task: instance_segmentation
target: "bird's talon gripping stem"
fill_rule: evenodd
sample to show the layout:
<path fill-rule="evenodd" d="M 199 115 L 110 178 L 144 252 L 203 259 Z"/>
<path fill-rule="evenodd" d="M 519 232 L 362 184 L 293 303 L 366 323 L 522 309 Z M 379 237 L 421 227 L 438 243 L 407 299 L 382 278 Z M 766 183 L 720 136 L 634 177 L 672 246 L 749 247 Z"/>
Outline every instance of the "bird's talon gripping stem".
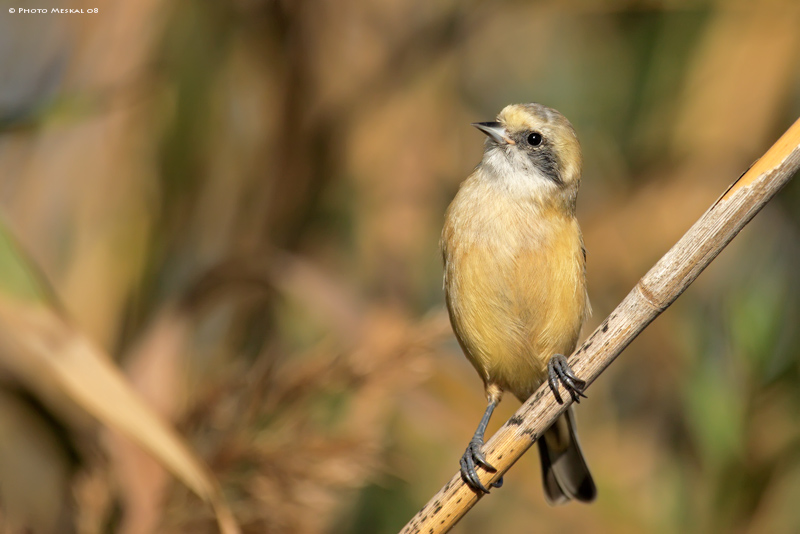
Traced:
<path fill-rule="evenodd" d="M 462 478 L 470 487 L 479 492 L 485 493 L 489 493 L 490 490 L 481 482 L 476 470 L 477 465 L 490 472 L 495 472 L 498 470 L 487 461 L 485 455 L 482 450 L 484 443 L 483 437 L 490 418 L 497 401 L 493 401 L 489 403 L 482 419 L 464 454 L 460 460 L 461 474 Z M 503 482 L 502 477 L 489 486 L 497 488 L 502 486 Z"/>
<path fill-rule="evenodd" d="M 483 445 L 483 440 L 476 435 L 470 442 L 464 454 L 461 459 L 461 471 L 462 477 L 469 486 L 484 493 L 488 493 L 489 490 L 480 480 L 475 467 L 479 465 L 488 471 L 494 472 L 496 469 L 486 461 L 481 449 Z"/>
<path fill-rule="evenodd" d="M 565 356 L 560 354 L 556 354 L 548 361 L 548 384 L 556 399 L 559 404 L 563 404 L 563 400 L 559 392 L 559 382 L 562 383 L 574 402 L 579 403 L 581 397 L 586 398 L 586 396 L 583 392 L 586 387 L 586 382 L 575 375 L 570 366 Z"/>

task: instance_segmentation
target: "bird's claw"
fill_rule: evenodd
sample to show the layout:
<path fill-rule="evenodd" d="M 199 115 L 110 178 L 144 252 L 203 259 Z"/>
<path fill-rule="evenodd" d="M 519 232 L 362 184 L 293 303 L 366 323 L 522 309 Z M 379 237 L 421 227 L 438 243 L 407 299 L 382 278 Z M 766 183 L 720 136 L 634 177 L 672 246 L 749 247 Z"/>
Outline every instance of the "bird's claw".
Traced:
<path fill-rule="evenodd" d="M 485 486 L 480 480 L 476 470 L 476 466 L 481 466 L 486 470 L 492 472 L 496 472 L 496 468 L 487 461 L 485 455 L 482 451 L 483 444 L 483 440 L 475 435 L 470 442 L 464 454 L 460 459 L 461 475 L 464 481 L 472 488 L 477 491 L 485 493 L 489 493 L 490 489 Z M 502 477 L 491 484 L 490 487 L 498 488 L 502 486 L 503 482 Z"/>
<path fill-rule="evenodd" d="M 559 391 L 559 381 L 562 383 L 574 402 L 579 403 L 581 397 L 586 398 L 583 392 L 586 387 L 586 382 L 576 376 L 569 365 L 567 359 L 564 355 L 556 354 L 548 361 L 548 384 L 556 399 L 559 404 L 564 404 Z"/>

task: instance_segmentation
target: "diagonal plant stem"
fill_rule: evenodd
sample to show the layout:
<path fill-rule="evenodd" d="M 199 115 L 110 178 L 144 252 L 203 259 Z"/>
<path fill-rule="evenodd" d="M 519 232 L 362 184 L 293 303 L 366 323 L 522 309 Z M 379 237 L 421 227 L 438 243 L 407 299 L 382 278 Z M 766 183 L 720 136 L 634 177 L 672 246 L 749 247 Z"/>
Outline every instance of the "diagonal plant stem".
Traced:
<path fill-rule="evenodd" d="M 591 384 L 634 338 L 679 296 L 738 233 L 793 176 L 800 166 L 800 119 L 798 119 L 753 166 L 729 187 L 671 249 L 659 260 L 603 322 L 571 356 L 569 362 L 576 374 Z M 484 447 L 488 462 L 497 468 L 497 472 L 480 471 L 481 482 L 487 487 L 506 472 L 571 403 L 570 395 L 562 392 L 565 404 L 558 404 L 544 383 L 497 432 Z M 468 487 L 457 473 L 404 527 L 400 534 L 437 534 L 446 532 L 480 500 L 481 496 Z"/>

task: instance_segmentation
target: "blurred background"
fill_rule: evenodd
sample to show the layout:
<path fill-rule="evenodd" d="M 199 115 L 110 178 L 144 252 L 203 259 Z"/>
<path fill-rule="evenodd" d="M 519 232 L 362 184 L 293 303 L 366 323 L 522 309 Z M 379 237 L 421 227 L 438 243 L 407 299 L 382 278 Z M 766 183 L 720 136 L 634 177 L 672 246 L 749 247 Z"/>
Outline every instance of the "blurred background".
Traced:
<path fill-rule="evenodd" d="M 174 426 L 211 470 L 244 533 L 395 533 L 452 475 L 485 406 L 482 383 L 457 346 L 444 309 L 438 241 L 446 206 L 481 156 L 483 137 L 469 123 L 490 120 L 508 103 L 535 101 L 560 109 L 574 124 L 583 144 L 585 172 L 579 202 L 594 315 L 583 331 L 586 337 L 713 201 L 800 115 L 800 4 L 795 0 L 564 1 L 560 2 L 417 0 L 272 0 L 188 1 L 4 0 L 0 15 L 0 204 L 4 238 L 0 251 L 0 465 L 0 532 L 216 532 L 213 511 L 149 456 L 85 412 L 80 394 L 52 382 L 10 338 L 52 348 L 54 323 L 63 336 L 80 336 L 121 367 L 127 382 Z M 536 454 L 526 455 L 506 476 L 506 485 L 471 510 L 454 532 L 773 532 L 800 532 L 800 185 L 795 179 L 736 239 L 685 294 L 637 339 L 593 386 L 578 409 L 583 447 L 600 491 L 596 504 L 550 508 L 544 503 Z M 9 14 L 20 7 L 98 9 L 97 14 Z M 489 428 L 490 435 L 519 405 L 507 397 Z M 78 383 L 102 396 L 106 382 L 78 372 Z"/>

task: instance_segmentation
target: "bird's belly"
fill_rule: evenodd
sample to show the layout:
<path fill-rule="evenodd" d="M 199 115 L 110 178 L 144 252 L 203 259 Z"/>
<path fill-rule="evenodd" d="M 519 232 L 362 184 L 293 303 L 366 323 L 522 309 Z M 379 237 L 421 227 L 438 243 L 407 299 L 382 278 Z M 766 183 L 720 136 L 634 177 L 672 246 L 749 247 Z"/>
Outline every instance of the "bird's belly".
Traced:
<path fill-rule="evenodd" d="M 512 250 L 477 243 L 452 254 L 448 267 L 446 287 L 448 308 L 454 329 L 466 355 L 487 384 L 494 384 L 522 399 L 527 398 L 546 378 L 547 361 L 555 354 L 569 354 L 575 347 L 586 310 L 586 302 L 582 263 L 575 258 L 575 251 L 554 245 L 543 244 L 538 247 Z"/>

